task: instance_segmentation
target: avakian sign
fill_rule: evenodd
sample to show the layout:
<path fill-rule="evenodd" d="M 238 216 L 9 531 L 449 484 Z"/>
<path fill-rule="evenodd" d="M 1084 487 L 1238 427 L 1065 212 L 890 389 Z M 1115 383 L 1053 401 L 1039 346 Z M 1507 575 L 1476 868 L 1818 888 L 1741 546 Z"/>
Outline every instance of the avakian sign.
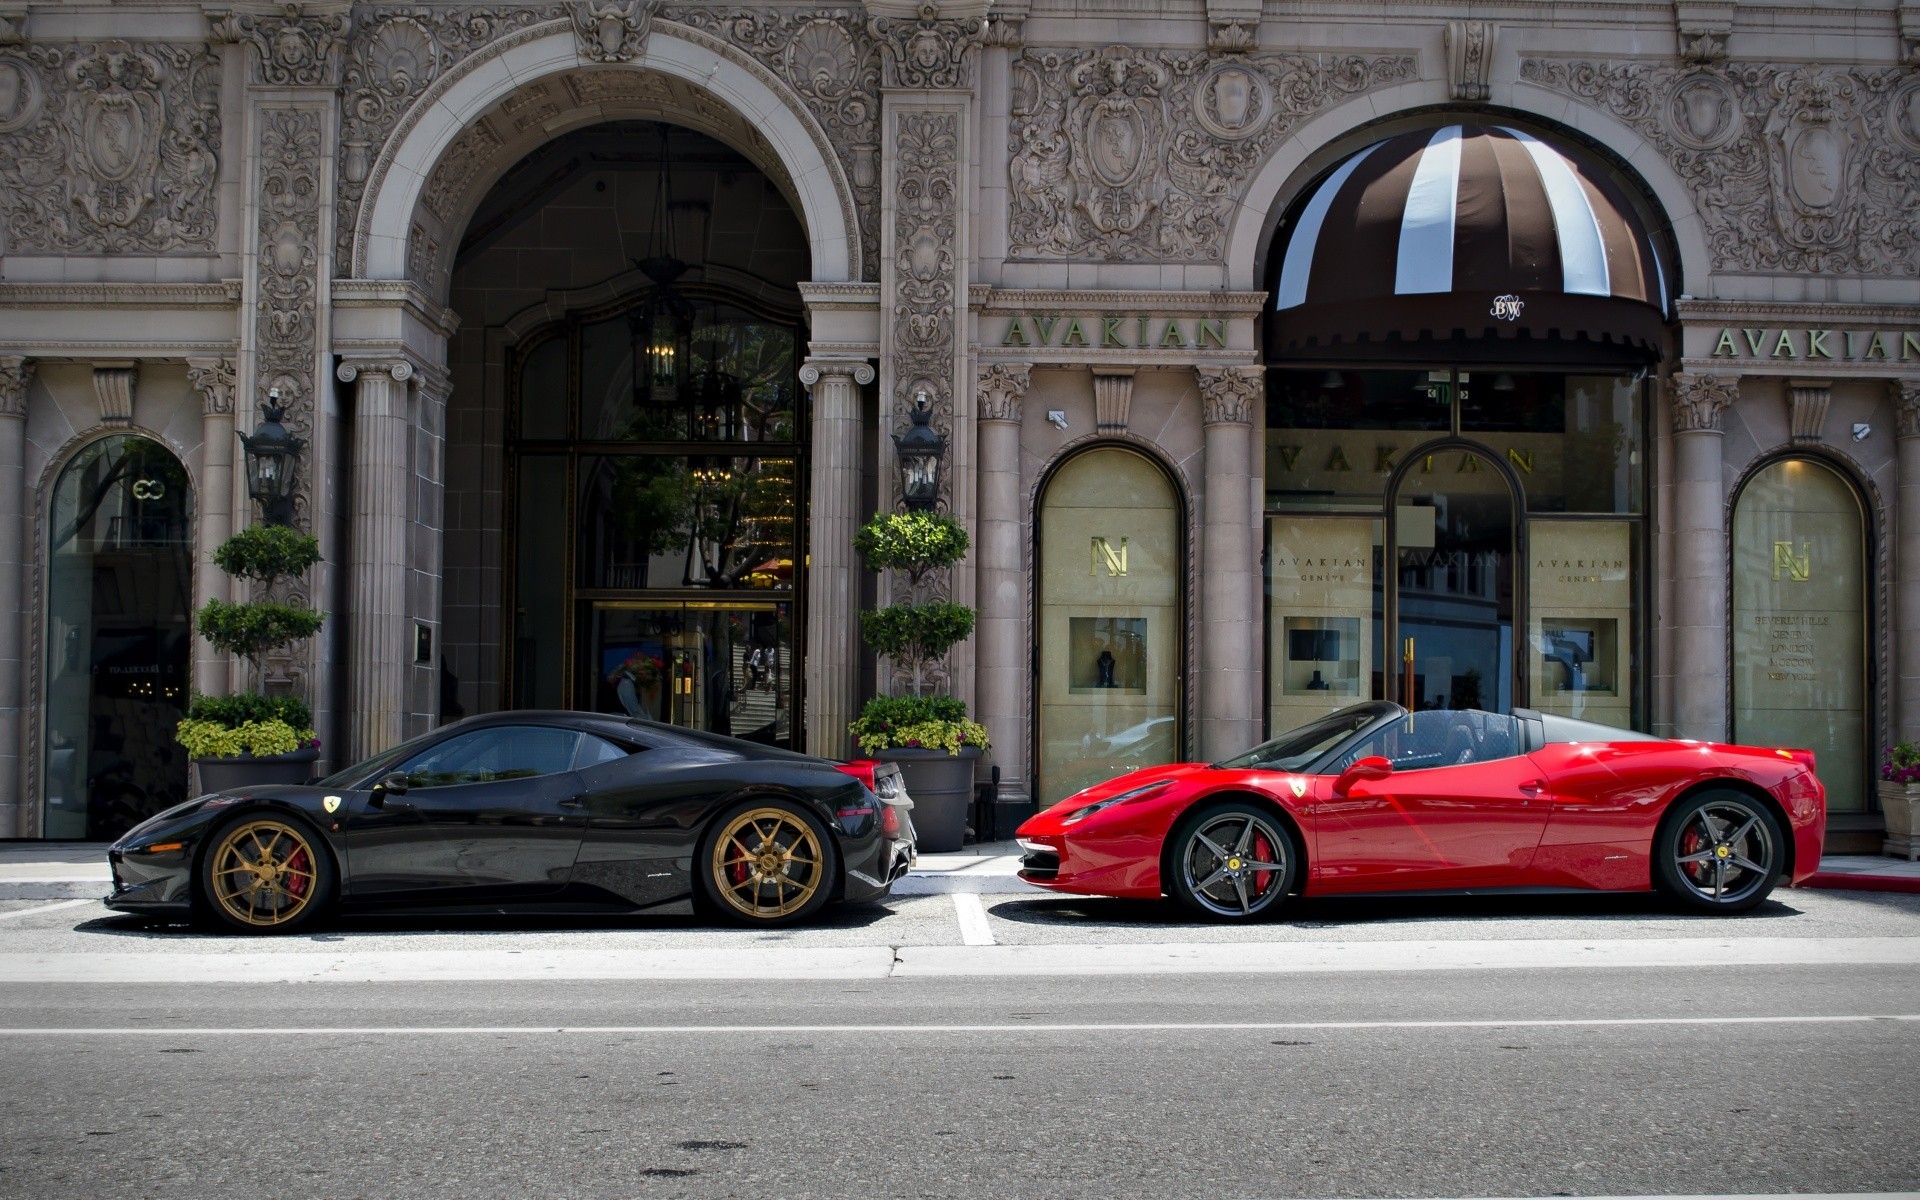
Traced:
<path fill-rule="evenodd" d="M 1021 314 L 1011 317 L 999 345 L 1006 346 L 1107 349 L 1202 349 L 1210 347 L 1227 348 L 1227 323 L 1225 318 L 1155 318 L 1144 315 L 1089 317 Z"/>
<path fill-rule="evenodd" d="M 1819 361 L 1904 362 L 1920 360 L 1920 331 L 1863 331 L 1830 329 L 1750 328 L 1721 328 L 1710 357 Z"/>

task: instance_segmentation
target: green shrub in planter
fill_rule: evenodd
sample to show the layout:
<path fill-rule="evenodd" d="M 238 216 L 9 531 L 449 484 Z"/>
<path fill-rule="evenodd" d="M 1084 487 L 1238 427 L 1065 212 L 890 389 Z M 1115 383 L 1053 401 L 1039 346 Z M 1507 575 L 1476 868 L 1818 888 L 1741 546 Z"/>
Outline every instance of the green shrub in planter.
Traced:
<path fill-rule="evenodd" d="M 938 749 L 956 754 L 968 747 L 985 748 L 988 742 L 986 728 L 967 718 L 965 703 L 951 696 L 881 696 L 869 700 L 849 730 L 863 753 L 872 754 L 889 748 Z"/>

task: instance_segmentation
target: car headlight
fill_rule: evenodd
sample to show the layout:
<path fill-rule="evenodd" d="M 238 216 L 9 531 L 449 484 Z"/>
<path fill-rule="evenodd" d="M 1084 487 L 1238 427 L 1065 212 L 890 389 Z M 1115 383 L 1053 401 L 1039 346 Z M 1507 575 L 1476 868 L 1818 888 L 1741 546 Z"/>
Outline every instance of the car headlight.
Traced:
<path fill-rule="evenodd" d="M 1063 825 L 1074 824 L 1115 805 L 1139 799 L 1169 786 L 1170 781 L 1159 781 L 1128 790 L 1075 810 L 1062 820 Z"/>

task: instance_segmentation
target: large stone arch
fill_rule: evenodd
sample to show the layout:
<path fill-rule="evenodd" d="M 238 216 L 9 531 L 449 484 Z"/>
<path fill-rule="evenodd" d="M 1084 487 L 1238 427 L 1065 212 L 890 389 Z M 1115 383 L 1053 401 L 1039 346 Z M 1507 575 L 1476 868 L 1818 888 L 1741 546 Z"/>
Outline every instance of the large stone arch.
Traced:
<path fill-rule="evenodd" d="M 721 106 L 654 104 L 639 96 L 598 100 L 578 96 L 556 120 L 531 123 L 520 137 L 492 137 L 493 145 L 481 146 L 473 170 L 460 179 L 460 214 L 447 213 L 453 235 L 440 242 L 456 242 L 465 215 L 499 176 L 530 148 L 579 126 L 625 116 L 665 116 L 718 137 L 760 165 L 787 191 L 808 233 L 814 281 L 841 282 L 856 279 L 862 261 L 854 192 L 821 126 L 782 82 L 742 52 L 700 31 L 656 19 L 641 51 L 626 63 L 602 63 L 583 56 L 571 21 L 546 22 L 501 38 L 435 80 L 407 112 L 372 164 L 352 243 L 351 276 L 359 279 L 400 280 L 426 274 L 429 264 L 452 251 L 410 246 L 419 207 L 428 184 L 460 137 L 510 97 L 532 85 L 582 73 L 655 73 L 678 82 L 680 89 Z M 443 287 L 427 286 L 428 294 L 439 295 Z"/>
<path fill-rule="evenodd" d="M 1413 81 L 1367 93 L 1311 118 L 1275 150 L 1250 181 L 1232 218 L 1227 242 L 1228 288 L 1251 291 L 1263 287 L 1271 239 L 1284 213 L 1302 189 L 1322 171 L 1366 142 L 1357 132 L 1389 134 L 1395 117 L 1403 114 L 1412 120 L 1451 104 L 1446 80 Z M 1679 277 L 1691 291 L 1701 292 L 1712 271 L 1704 227 L 1691 189 L 1666 160 L 1640 133 L 1599 110 L 1533 84 L 1517 82 L 1494 86 L 1492 103 L 1548 127 L 1558 127 L 1604 147 L 1630 171 L 1634 190 L 1659 211 L 1649 213 L 1654 227 L 1668 226 L 1679 261 Z"/>

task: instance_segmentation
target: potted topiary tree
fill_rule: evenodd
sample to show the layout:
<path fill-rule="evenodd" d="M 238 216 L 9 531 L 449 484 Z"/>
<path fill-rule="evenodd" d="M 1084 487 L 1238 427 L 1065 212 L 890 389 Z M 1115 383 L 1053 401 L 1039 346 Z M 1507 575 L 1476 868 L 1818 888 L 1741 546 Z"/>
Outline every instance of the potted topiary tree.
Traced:
<path fill-rule="evenodd" d="M 301 783 L 310 777 L 319 751 L 309 706 L 294 696 L 267 696 L 261 660 L 267 653 L 293 645 L 317 632 L 326 617 L 322 612 L 273 600 L 238 602 L 211 600 L 196 613 L 197 630 L 213 647 L 248 660 L 260 682 L 257 692 L 225 696 L 194 696 L 175 734 L 196 764 L 203 792 L 266 784 Z M 278 580 L 304 573 L 320 559 L 317 539 L 284 525 L 256 525 L 233 535 L 213 553 L 214 562 L 231 577 L 260 585 L 269 593 Z"/>
<path fill-rule="evenodd" d="M 923 511 L 878 514 L 855 535 L 854 548 L 870 571 L 893 570 L 906 578 L 909 600 L 860 614 L 863 641 L 877 653 L 911 670 L 910 694 L 871 698 L 849 730 L 863 753 L 898 764 L 915 805 L 914 821 L 921 848 L 933 852 L 958 850 L 963 845 L 976 765 L 988 745 L 985 727 L 967 718 L 965 703 L 952 695 L 931 694 L 926 670 L 972 633 L 975 612 L 962 604 L 926 599 L 929 576 L 962 560 L 970 545 L 965 529 L 950 516 Z"/>

